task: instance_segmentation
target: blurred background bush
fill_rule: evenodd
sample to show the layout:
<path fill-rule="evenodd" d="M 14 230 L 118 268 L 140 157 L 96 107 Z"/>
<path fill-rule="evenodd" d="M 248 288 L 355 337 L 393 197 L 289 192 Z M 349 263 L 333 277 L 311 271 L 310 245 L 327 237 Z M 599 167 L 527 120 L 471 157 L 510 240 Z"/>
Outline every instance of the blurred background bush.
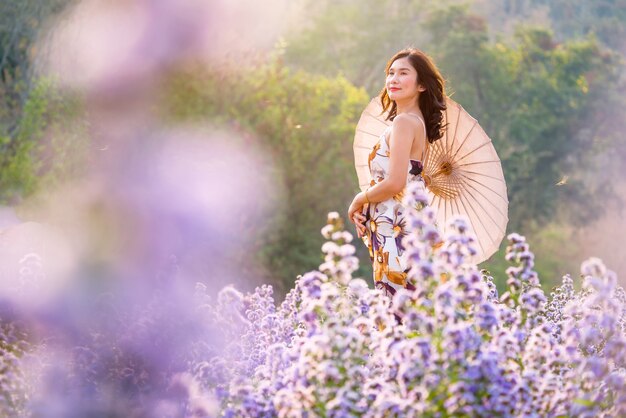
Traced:
<path fill-rule="evenodd" d="M 535 253 L 538 272 L 547 291 L 567 272 L 576 274 L 582 261 L 592 255 L 600 257 L 625 280 L 626 264 L 622 244 L 626 223 L 621 207 L 626 183 L 624 175 L 626 102 L 624 72 L 626 13 L 621 1 L 551 0 L 399 1 L 347 0 L 342 2 L 295 0 L 290 7 L 286 29 L 272 39 L 271 46 L 252 44 L 217 58 L 190 61 L 173 67 L 159 83 L 151 103 L 164 124 L 211 122 L 241 132 L 234 142 L 256 137 L 268 158 L 272 182 L 278 193 L 269 197 L 275 205 L 259 228 L 250 228 L 250 249 L 236 261 L 254 285 L 271 282 L 280 297 L 290 289 L 297 275 L 320 265 L 322 237 L 319 232 L 329 211 L 336 210 L 343 214 L 358 188 L 353 166 L 352 139 L 361 110 L 383 86 L 386 60 L 402 47 L 415 46 L 432 55 L 447 80 L 448 92 L 474 116 L 492 139 L 501 158 L 507 182 L 510 204 L 509 232 L 516 231 L 527 236 Z M 80 175 L 87 169 L 99 145 L 92 142 L 82 90 L 61 88 L 56 76 L 40 69 L 39 63 L 46 60 L 45 39 L 60 26 L 75 3 L 68 0 L 3 0 L 0 9 L 0 202 L 13 208 L 21 220 L 36 220 L 29 197 L 43 195 L 55 185 Z M 500 252 L 481 265 L 492 272 L 500 289 L 504 288 L 504 244 Z M 365 246 L 356 243 L 362 265 L 357 275 L 372 277 Z"/>

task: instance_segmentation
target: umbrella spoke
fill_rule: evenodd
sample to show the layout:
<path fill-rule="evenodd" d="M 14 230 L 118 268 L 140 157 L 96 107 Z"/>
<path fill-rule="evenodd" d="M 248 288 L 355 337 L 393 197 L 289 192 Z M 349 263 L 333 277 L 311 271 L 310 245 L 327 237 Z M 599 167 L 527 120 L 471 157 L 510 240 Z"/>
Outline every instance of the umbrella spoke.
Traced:
<path fill-rule="evenodd" d="M 443 160 L 442 156 L 445 155 L 442 146 L 434 146 L 431 148 L 429 148 L 429 152 L 426 159 L 425 164 L 424 162 L 425 169 L 428 173 L 432 173 L 433 171 L 437 169 L 437 162 Z"/>
<path fill-rule="evenodd" d="M 381 134 L 382 133 L 370 132 L 369 130 L 365 130 L 361 128 L 356 128 L 355 131 L 356 132 L 362 133 L 368 135 L 378 138 Z"/>
<path fill-rule="evenodd" d="M 370 150 L 371 152 L 372 147 L 365 146 L 361 145 L 358 145 L 353 147 L 354 151 L 355 150 L 359 149 L 364 150 L 369 153 Z"/>
<path fill-rule="evenodd" d="M 435 175 L 431 180 L 431 184 L 429 188 L 434 193 L 438 194 L 447 198 L 453 198 L 458 195 L 459 189 L 465 184 L 460 177 L 454 172 L 450 175 Z"/>
<path fill-rule="evenodd" d="M 458 131 L 458 127 L 460 119 L 460 112 L 456 114 L 456 121 L 453 138 L 452 137 L 452 141 L 450 144 L 446 143 L 446 145 L 450 145 L 448 147 L 449 149 L 453 149 L 455 141 L 456 141 L 456 132 Z M 448 139 L 447 132 L 448 134 L 449 129 L 446 129 L 446 139 Z M 446 115 L 447 117 L 448 111 L 448 110 L 446 110 Z M 450 121 L 446 118 L 446 123 Z M 457 110 L 459 110 L 458 107 Z"/>
<path fill-rule="evenodd" d="M 447 107 L 444 115 L 445 123 L 449 123 L 450 122 L 449 115 L 449 110 Z M 445 135 L 445 142 L 448 143 L 449 133 L 449 129 L 445 129 L 444 133 Z"/>
<path fill-rule="evenodd" d="M 505 231 L 499 224 L 491 215 L 489 211 L 485 211 L 486 216 L 490 219 L 499 230 L 502 234 L 505 234 Z M 469 190 L 466 190 L 468 196 L 469 195 L 470 196 L 475 200 L 476 204 L 482 207 L 482 202 L 477 199 L 474 195 L 469 192 Z M 474 190 L 482 196 L 485 197 L 481 192 L 475 189 Z M 505 215 L 500 212 L 500 213 L 504 218 L 504 216 Z M 494 204 L 494 208 L 498 209 Z M 492 203 L 489 201 L 488 199 L 489 203 Z"/>
<path fill-rule="evenodd" d="M 498 159 L 499 160 L 489 160 L 479 161 L 468 163 L 459 164 L 459 166 L 464 167 L 472 165 L 476 165 L 490 163 L 500 163 L 502 162 Z"/>
<path fill-rule="evenodd" d="M 456 161 L 460 162 L 461 161 L 466 157 L 477 151 L 487 145 L 491 144 L 491 140 L 489 140 L 475 148 L 467 153 L 461 157 L 459 157 Z"/>
<path fill-rule="evenodd" d="M 388 126 L 388 124 L 379 118 L 382 115 L 375 115 L 368 110 L 366 109 L 363 113 L 366 115 L 371 116 L 372 120 L 379 121 Z M 382 106 L 381 109 L 382 111 Z"/>
<path fill-rule="evenodd" d="M 469 131 L 466 135 L 461 144 L 452 156 L 452 158 L 455 158 L 459 151 L 460 151 L 467 140 L 471 135 L 472 131 L 473 133 L 474 128 L 477 124 L 478 123 L 474 123 Z"/>
<path fill-rule="evenodd" d="M 479 172 L 464 170 L 459 170 L 464 174 L 462 175 L 469 174 L 474 174 L 489 178 L 502 182 L 504 182 L 504 178 L 502 177 L 491 176 L 483 173 Z"/>
<path fill-rule="evenodd" d="M 478 193 L 488 202 L 493 206 L 493 208 L 497 210 L 500 215 L 505 219 L 507 215 L 501 211 L 501 210 L 491 199 L 486 196 L 479 190 L 472 185 L 468 184 L 468 188 L 470 188 Z M 505 230 L 500 227 L 503 231 Z M 494 221 L 496 224 L 498 223 Z"/>
<path fill-rule="evenodd" d="M 478 232 L 474 224 L 473 220 L 468 211 L 464 201 L 460 198 L 459 201 L 463 206 L 465 211 L 467 214 L 466 218 L 469 220 L 470 224 L 475 235 L 478 236 Z M 480 240 L 476 239 L 477 240 L 483 254 L 485 250 Z"/>
<path fill-rule="evenodd" d="M 473 179 L 469 177 L 466 177 L 466 179 L 475 183 L 494 193 L 497 196 L 501 198 L 504 202 L 508 204 L 508 200 L 497 191 L 486 185 L 477 181 L 478 180 Z"/>
<path fill-rule="evenodd" d="M 468 190 L 464 190 L 464 193 L 462 193 L 462 197 L 466 197 L 465 198 L 468 204 L 469 205 L 476 216 L 476 218 L 491 241 L 492 243 L 496 241 L 495 240 L 492 236 L 490 232 L 490 228 L 487 228 L 484 223 L 482 218 L 478 213 L 472 204 L 468 196 L 470 196 L 473 198 L 477 205 L 480 205 L 476 199 Z M 475 229 L 475 234 L 478 235 L 478 231 L 477 233 Z"/>
<path fill-rule="evenodd" d="M 457 190 L 454 188 L 447 186 L 447 184 L 442 185 L 434 184 L 431 183 L 429 190 L 435 194 L 441 197 L 448 199 L 454 198 L 456 194 Z"/>
<path fill-rule="evenodd" d="M 463 213 L 460 208 L 459 204 L 458 199 L 455 199 L 451 200 L 451 203 L 454 203 L 455 207 L 456 205 L 457 214 L 462 215 L 460 214 L 464 214 Z M 465 216 L 467 216 L 466 214 Z"/>

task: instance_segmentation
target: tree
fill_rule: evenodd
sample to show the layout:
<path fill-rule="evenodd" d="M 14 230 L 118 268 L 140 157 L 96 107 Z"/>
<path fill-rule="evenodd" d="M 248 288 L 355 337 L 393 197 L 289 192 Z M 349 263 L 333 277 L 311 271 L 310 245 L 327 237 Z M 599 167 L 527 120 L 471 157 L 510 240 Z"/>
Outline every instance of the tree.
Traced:
<path fill-rule="evenodd" d="M 603 123 L 594 117 L 597 110 L 607 106 L 612 98 L 605 93 L 618 84 L 620 67 L 617 55 L 605 49 L 592 37 L 582 40 L 557 43 L 549 30 L 535 27 L 519 27 L 512 41 L 490 42 L 485 20 L 469 12 L 467 7 L 455 6 L 433 14 L 427 26 L 432 33 L 436 60 L 453 87 L 454 96 L 481 124 L 494 143 L 501 157 L 509 191 L 511 228 L 516 229 L 545 224 L 554 217 L 558 202 L 565 200 L 570 207 L 568 215 L 572 221 L 584 222 L 603 209 L 589 197 L 605 185 L 600 177 L 591 182 L 584 170 L 589 168 L 598 139 L 591 134 Z M 559 188 L 555 185 L 565 175 L 569 176 L 568 187 Z"/>
<path fill-rule="evenodd" d="M 310 20 L 288 36 L 285 54 L 285 62 L 292 67 L 304 69 L 308 72 L 323 74 L 332 77 L 338 74 L 342 74 L 355 85 L 362 86 L 372 95 L 376 94 L 383 86 L 385 75 L 384 70 L 388 59 L 397 51 L 408 46 L 413 46 L 428 50 L 427 43 L 428 35 L 423 29 L 424 20 L 431 8 L 442 2 L 411 0 L 391 0 L 377 1 L 373 0 L 333 2 L 320 0 L 304 2 Z M 445 0 L 444 4 L 451 1 Z"/>
<path fill-rule="evenodd" d="M 352 145 L 355 125 L 362 110 L 368 102 L 368 95 L 361 89 L 354 87 L 345 77 L 337 76 L 332 78 L 288 68 L 278 59 L 270 59 L 239 70 L 232 68 L 197 69 L 179 74 L 171 81 L 163 113 L 172 122 L 195 120 L 212 120 L 222 124 L 234 120 L 243 130 L 259 137 L 263 148 L 277 164 L 272 180 L 282 193 L 279 208 L 267 216 L 265 226 L 259 236 L 250 238 L 258 241 L 256 259 L 266 266 L 266 282 L 278 279 L 282 281 L 282 291 L 288 290 L 299 273 L 318 267 L 321 262 L 318 249 L 323 240 L 319 232 L 328 212 L 346 209 L 358 188 L 353 162 Z M 362 255 L 366 257 L 365 247 L 361 246 Z"/>
<path fill-rule="evenodd" d="M 30 92 L 33 82 L 32 64 L 31 60 L 34 44 L 47 19 L 61 12 L 70 4 L 70 0 L 49 0 L 45 1 L 33 0 L 4 0 L 0 5 L 0 91 L 2 99 L 0 103 L 0 135 L 5 134 L 14 135 L 21 112 Z"/>
<path fill-rule="evenodd" d="M 595 34 L 599 40 L 609 47 L 626 55 L 626 2 L 622 0 L 597 0 L 593 1 L 577 0 L 532 0 L 535 5 L 544 5 L 548 8 L 554 29 L 560 39 L 568 39 L 584 37 L 590 34 Z"/>
<path fill-rule="evenodd" d="M 47 19 L 61 12 L 71 2 L 68 0 L 5 0 L 0 5 L 0 202 L 16 202 L 23 196 L 35 190 L 43 177 L 51 180 L 52 176 L 44 176 L 44 170 L 48 173 L 54 172 L 62 166 L 69 167 L 68 160 L 64 163 L 59 159 L 50 158 L 51 153 L 46 157 L 41 153 L 42 145 L 41 141 L 46 130 L 59 128 L 60 120 L 69 109 L 73 107 L 72 100 L 65 101 L 58 96 L 49 80 L 39 79 L 34 76 L 32 63 L 34 44 Z M 74 138 L 67 129 L 66 135 L 51 135 L 55 137 L 44 146 L 66 150 L 73 147 L 69 143 L 75 144 Z M 62 146 L 58 141 L 65 142 Z"/>

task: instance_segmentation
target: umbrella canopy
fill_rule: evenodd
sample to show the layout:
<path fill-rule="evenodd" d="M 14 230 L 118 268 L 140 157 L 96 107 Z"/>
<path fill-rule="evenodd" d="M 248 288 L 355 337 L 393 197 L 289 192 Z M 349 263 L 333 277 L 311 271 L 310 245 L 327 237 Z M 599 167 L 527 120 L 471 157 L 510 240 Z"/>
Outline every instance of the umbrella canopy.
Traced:
<path fill-rule="evenodd" d="M 437 223 L 445 235 L 449 218 L 457 215 L 466 216 L 478 242 L 478 253 L 472 261 L 480 263 L 496 252 L 505 234 L 508 221 L 508 202 L 506 186 L 500 160 L 490 139 L 475 119 L 453 100 L 446 98 L 447 109 L 444 114 L 444 136 L 426 147 L 423 175 L 429 196 L 430 206 L 436 209 Z M 368 156 L 384 130 L 391 122 L 384 119 L 387 114 L 382 114 L 382 106 L 378 97 L 374 97 L 362 113 L 356 128 L 353 147 L 357 174 L 361 190 L 365 190 L 370 185 L 371 177 L 368 165 Z"/>

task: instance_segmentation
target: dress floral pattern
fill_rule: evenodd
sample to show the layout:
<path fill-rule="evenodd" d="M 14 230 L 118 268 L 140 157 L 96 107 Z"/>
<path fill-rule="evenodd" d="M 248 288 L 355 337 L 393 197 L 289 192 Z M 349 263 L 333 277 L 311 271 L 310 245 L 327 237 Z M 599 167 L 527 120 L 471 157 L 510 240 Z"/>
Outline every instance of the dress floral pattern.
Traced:
<path fill-rule="evenodd" d="M 406 209 L 402 202 L 403 191 L 385 201 L 368 204 L 365 214 L 366 219 L 365 224 L 367 231 L 366 235 L 362 238 L 369 251 L 370 258 L 373 264 L 373 276 L 376 287 L 382 289 L 384 293 L 391 297 L 401 288 L 415 290 L 414 286 L 407 281 L 407 269 L 401 257 L 405 250 L 402 244 L 402 238 L 408 233 L 405 215 Z M 370 172 L 372 177 L 371 186 L 383 181 L 389 171 L 389 149 L 386 139 L 386 134 L 391 127 L 388 127 L 370 153 L 368 161 Z M 423 164 L 417 160 L 411 160 L 408 169 L 407 183 L 417 181 L 423 182 L 422 175 Z"/>

